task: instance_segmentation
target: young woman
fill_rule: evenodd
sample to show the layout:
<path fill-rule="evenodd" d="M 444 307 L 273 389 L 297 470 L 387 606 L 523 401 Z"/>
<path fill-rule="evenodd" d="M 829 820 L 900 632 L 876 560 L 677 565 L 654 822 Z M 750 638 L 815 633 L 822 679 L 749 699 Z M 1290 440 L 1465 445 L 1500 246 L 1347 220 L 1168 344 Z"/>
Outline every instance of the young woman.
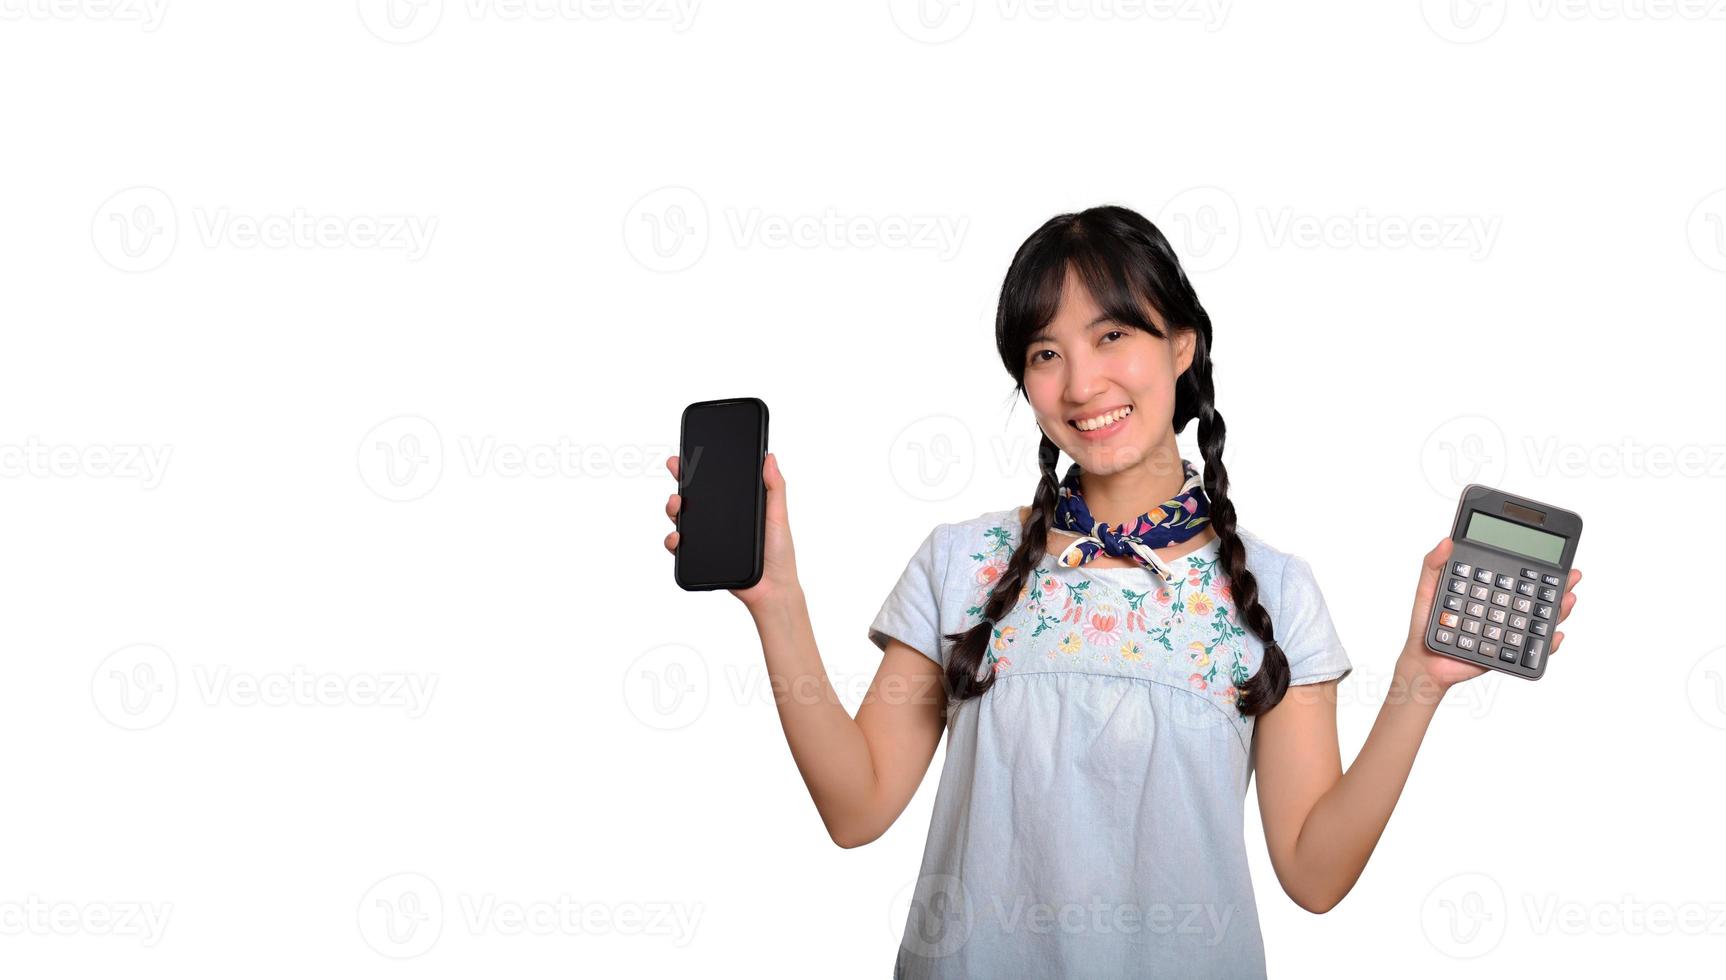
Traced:
<path fill-rule="evenodd" d="M 1421 638 L 1451 545 L 1446 537 L 1425 556 L 1391 691 L 1354 765 L 1342 771 L 1335 720 L 1336 685 L 1352 668 L 1308 563 L 1239 527 L 1223 459 L 1225 428 L 1212 385 L 1212 325 L 1163 234 L 1140 214 L 1112 205 L 1053 217 L 1018 249 L 999 295 L 996 348 L 1041 428 L 1040 479 L 1031 504 L 936 526 L 923 540 L 868 631 L 885 659 L 854 720 L 828 686 L 796 572 L 782 474 L 769 454 L 765 571 L 759 585 L 735 592 L 755 618 L 791 751 L 833 841 L 851 848 L 877 839 L 909 803 L 946 729 L 948 751 L 895 977 L 1264 977 L 1266 965 L 1243 837 L 1244 796 L 1254 771 L 1270 859 L 1282 888 L 1304 910 L 1327 912 L 1353 887 L 1388 820 L 1443 692 L 1485 669 L 1427 652 Z M 1179 456 L 1175 436 L 1196 419 L 1203 471 Z M 1060 452 L 1075 460 L 1063 477 L 1055 469 Z M 1558 619 L 1569 615 L 1576 595 L 1566 592 Z"/>

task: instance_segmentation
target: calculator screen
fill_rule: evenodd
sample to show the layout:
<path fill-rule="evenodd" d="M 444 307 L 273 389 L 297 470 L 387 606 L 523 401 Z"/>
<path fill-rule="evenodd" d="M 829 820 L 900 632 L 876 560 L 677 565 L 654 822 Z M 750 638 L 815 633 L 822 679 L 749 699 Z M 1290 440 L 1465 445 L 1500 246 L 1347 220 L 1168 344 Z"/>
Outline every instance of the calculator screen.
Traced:
<path fill-rule="evenodd" d="M 1471 514 L 1465 533 L 1465 538 L 1496 547 L 1521 555 L 1553 564 L 1560 564 L 1566 538 L 1476 511 Z"/>

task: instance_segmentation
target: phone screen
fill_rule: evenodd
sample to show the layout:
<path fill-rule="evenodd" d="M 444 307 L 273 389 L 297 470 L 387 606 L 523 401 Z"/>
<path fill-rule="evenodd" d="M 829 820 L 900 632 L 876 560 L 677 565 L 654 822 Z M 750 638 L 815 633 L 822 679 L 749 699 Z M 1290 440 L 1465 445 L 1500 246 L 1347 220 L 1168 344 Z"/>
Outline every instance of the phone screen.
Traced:
<path fill-rule="evenodd" d="M 676 579 L 684 589 L 745 588 L 759 580 L 765 494 L 762 471 L 766 448 L 767 406 L 755 397 L 693 403 L 684 412 L 679 464 L 679 492 L 681 499 L 677 525 Z"/>

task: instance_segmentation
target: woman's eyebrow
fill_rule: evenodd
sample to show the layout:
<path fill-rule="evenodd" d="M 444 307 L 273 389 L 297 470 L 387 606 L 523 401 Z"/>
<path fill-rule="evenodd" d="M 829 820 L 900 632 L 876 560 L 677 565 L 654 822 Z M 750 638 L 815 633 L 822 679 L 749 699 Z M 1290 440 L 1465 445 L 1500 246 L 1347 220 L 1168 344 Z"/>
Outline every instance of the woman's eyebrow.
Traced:
<path fill-rule="evenodd" d="M 1053 334 L 1045 327 L 1040 329 L 1029 338 L 1030 343 L 1046 342 L 1053 339 Z M 1082 329 L 1087 331 L 1101 324 L 1114 322 L 1107 313 L 1102 313 L 1095 318 Z"/>

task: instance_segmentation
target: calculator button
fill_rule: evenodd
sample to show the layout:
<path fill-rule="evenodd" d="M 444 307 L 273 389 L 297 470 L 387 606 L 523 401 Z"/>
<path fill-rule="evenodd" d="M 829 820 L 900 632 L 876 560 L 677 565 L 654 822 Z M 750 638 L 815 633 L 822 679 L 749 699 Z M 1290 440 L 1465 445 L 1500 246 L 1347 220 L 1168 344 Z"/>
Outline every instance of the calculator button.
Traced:
<path fill-rule="evenodd" d="M 1539 591 L 1538 597 L 1543 601 L 1548 602 L 1555 602 L 1557 598 L 1557 590 L 1549 587 L 1542 587 Z"/>
<path fill-rule="evenodd" d="M 1485 585 L 1475 585 L 1470 588 L 1469 594 L 1472 598 L 1482 600 L 1487 599 L 1491 591 Z"/>
<path fill-rule="evenodd" d="M 1523 643 L 1524 637 L 1522 633 L 1516 632 L 1507 632 L 1504 637 L 1504 643 L 1508 646 L 1516 646 L 1520 647 Z"/>
<path fill-rule="evenodd" d="M 1510 597 L 1509 593 L 1493 591 L 1491 595 L 1491 601 L 1494 605 L 1501 606 L 1509 605 Z"/>
<path fill-rule="evenodd" d="M 1458 648 L 1464 650 L 1474 650 L 1476 643 L 1475 637 L 1468 635 L 1459 635 L 1456 640 L 1455 643 Z"/>
<path fill-rule="evenodd" d="M 1528 599 L 1518 597 L 1514 602 L 1513 607 L 1517 612 L 1526 613 L 1532 611 L 1533 603 Z"/>
<path fill-rule="evenodd" d="M 1513 587 L 1514 581 L 1511 576 L 1502 574 L 1497 576 L 1496 586 L 1501 589 L 1508 590 Z"/>
<path fill-rule="evenodd" d="M 1480 632 L 1481 626 L 1480 621 L 1472 619 L 1465 619 L 1462 623 L 1462 630 L 1466 633 L 1476 634 Z"/>
<path fill-rule="evenodd" d="M 1550 574 L 1542 574 L 1541 580 L 1545 585 L 1557 587 L 1561 582 L 1558 577 Z"/>
<path fill-rule="evenodd" d="M 1452 612 L 1447 612 L 1440 613 L 1439 620 L 1440 625 L 1445 627 L 1454 628 L 1459 624 L 1459 616 Z"/>
<path fill-rule="evenodd" d="M 1477 602 L 1471 602 L 1467 604 L 1466 611 L 1467 615 L 1474 617 L 1480 617 L 1485 615 L 1485 608 L 1484 604 Z"/>
<path fill-rule="evenodd" d="M 1494 608 L 1487 613 L 1487 618 L 1496 623 L 1502 624 L 1506 622 L 1506 610 Z"/>
<path fill-rule="evenodd" d="M 1549 605 L 1542 604 L 1534 606 L 1534 615 L 1540 618 L 1550 620 L 1552 617 L 1552 607 Z"/>
<path fill-rule="evenodd" d="M 1449 644 L 1455 640 L 1455 635 L 1451 630 L 1440 629 L 1435 632 L 1435 640 L 1440 643 Z"/>
<path fill-rule="evenodd" d="M 1503 633 L 1502 627 L 1491 625 L 1484 627 L 1483 635 L 1486 639 L 1493 640 L 1497 640 L 1501 638 Z"/>
<path fill-rule="evenodd" d="M 1533 582 L 1517 582 L 1516 589 L 1517 593 L 1523 596 L 1535 596 L 1536 587 Z"/>
<path fill-rule="evenodd" d="M 1509 628 L 1516 630 L 1526 630 L 1529 623 L 1528 617 L 1521 615 L 1515 615 L 1510 618 L 1509 623 Z"/>
<path fill-rule="evenodd" d="M 1469 587 L 1467 582 L 1461 579 L 1452 579 L 1447 586 L 1452 593 L 1463 594 L 1467 592 Z"/>
<path fill-rule="evenodd" d="M 1482 640 L 1479 644 L 1478 651 L 1481 656 L 1491 658 L 1498 655 L 1499 649 L 1499 645 L 1490 641 Z"/>
<path fill-rule="evenodd" d="M 1483 583 L 1491 583 L 1494 577 L 1493 572 L 1485 568 L 1477 568 L 1474 574 L 1475 579 Z"/>
<path fill-rule="evenodd" d="M 1537 579 L 1537 571 L 1527 567 L 1521 569 L 1521 575 L 1523 579 L 1533 580 Z"/>
<path fill-rule="evenodd" d="M 1460 596 L 1454 595 L 1448 595 L 1445 599 L 1444 604 L 1445 608 L 1454 611 L 1462 611 L 1464 607 L 1464 601 Z"/>
<path fill-rule="evenodd" d="M 1549 623 L 1539 620 L 1535 620 L 1530 624 L 1529 631 L 1536 635 L 1544 637 L 1548 635 L 1550 627 Z"/>
<path fill-rule="evenodd" d="M 1538 669 L 1545 651 L 1545 641 L 1536 638 L 1530 640 L 1522 659 L 1522 666 L 1532 669 Z"/>
<path fill-rule="evenodd" d="M 1505 646 L 1500 649 L 1499 659 L 1512 663 L 1517 662 L 1517 652 L 1513 647 Z"/>
<path fill-rule="evenodd" d="M 1455 562 L 1451 568 L 1454 575 L 1466 577 L 1470 575 L 1473 569 L 1471 565 L 1463 562 Z"/>

